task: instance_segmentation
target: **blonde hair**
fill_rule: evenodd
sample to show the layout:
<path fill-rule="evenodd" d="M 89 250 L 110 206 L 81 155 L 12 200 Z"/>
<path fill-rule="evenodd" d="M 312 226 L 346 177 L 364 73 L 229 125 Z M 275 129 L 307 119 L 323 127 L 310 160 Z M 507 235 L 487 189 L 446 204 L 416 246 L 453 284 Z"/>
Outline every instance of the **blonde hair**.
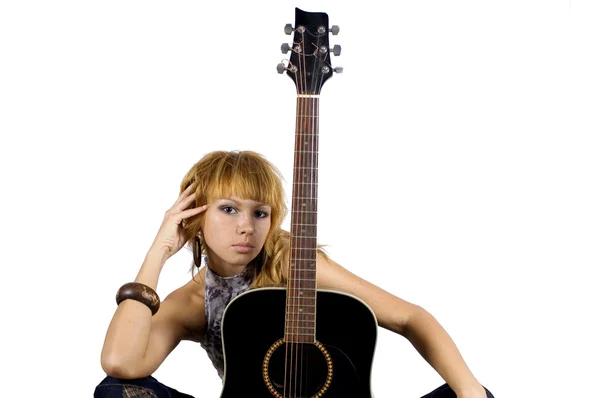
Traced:
<path fill-rule="evenodd" d="M 257 287 L 282 284 L 284 279 L 282 265 L 289 260 L 289 232 L 282 230 L 281 225 L 287 214 L 287 207 L 282 182 L 283 177 L 278 169 L 261 155 L 252 151 L 216 151 L 207 154 L 195 164 L 185 175 L 180 185 L 180 193 L 192 184 L 196 184 L 195 191 L 196 198 L 195 206 L 201 206 L 215 199 L 235 196 L 268 204 L 271 208 L 271 225 L 262 252 L 248 266 L 254 268 L 255 276 L 252 286 Z M 195 243 L 196 236 L 201 236 L 204 214 L 202 213 L 186 220 L 183 224 L 185 233 L 188 238 L 187 243 L 192 249 L 196 268 L 200 266 L 200 256 L 206 252 L 206 248 Z"/>

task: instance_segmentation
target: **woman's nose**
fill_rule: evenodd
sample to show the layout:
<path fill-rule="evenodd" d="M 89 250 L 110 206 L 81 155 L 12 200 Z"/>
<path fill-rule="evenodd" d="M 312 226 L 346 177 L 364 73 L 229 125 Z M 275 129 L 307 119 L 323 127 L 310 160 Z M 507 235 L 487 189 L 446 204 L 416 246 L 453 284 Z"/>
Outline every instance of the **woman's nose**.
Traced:
<path fill-rule="evenodd" d="M 242 215 L 242 217 L 240 217 L 240 222 L 238 225 L 238 233 L 243 234 L 245 234 L 252 233 L 254 229 L 251 216 L 246 215 Z"/>

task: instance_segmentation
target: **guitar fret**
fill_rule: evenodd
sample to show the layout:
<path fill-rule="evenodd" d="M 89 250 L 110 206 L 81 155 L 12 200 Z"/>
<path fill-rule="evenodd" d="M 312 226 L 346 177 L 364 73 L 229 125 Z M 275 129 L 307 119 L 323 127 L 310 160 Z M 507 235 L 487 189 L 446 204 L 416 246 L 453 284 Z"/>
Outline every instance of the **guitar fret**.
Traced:
<path fill-rule="evenodd" d="M 299 307 L 300 306 L 313 306 L 313 308 L 315 304 L 313 303 L 306 303 L 300 304 L 302 303 L 297 303 L 289 304 L 287 305 Z M 297 301 L 304 300 L 316 300 L 316 297 L 307 297 L 301 296 L 303 297 L 292 297 L 290 298 L 297 299 L 299 300 Z"/>
<path fill-rule="evenodd" d="M 314 335 L 314 331 L 313 333 L 302 333 L 290 332 L 286 332 L 286 334 L 288 334 L 292 336 L 297 335 L 303 335 L 305 336 L 312 335 L 310 336 Z"/>
<path fill-rule="evenodd" d="M 288 327 L 287 325 L 286 328 L 287 329 L 291 328 L 296 329 L 315 329 L 315 327 L 313 326 L 290 326 L 289 323 L 291 323 L 292 322 L 288 322 Z"/>
<path fill-rule="evenodd" d="M 292 315 L 297 315 L 293 318 L 297 320 L 301 320 L 300 316 L 304 315 L 307 316 L 309 321 L 314 318 L 314 313 L 307 312 L 301 311 L 303 312 L 291 312 L 291 311 L 286 313 L 285 319 L 289 319 L 291 314 Z M 307 304 L 306 306 L 312 308 L 310 309 L 315 309 L 315 304 Z"/>
<path fill-rule="evenodd" d="M 294 318 L 296 320 L 302 320 L 304 319 L 300 316 L 305 316 L 309 318 L 305 321 L 310 321 L 314 320 L 314 313 L 297 312 L 293 313 L 291 312 L 287 312 L 286 316 L 286 320 L 288 320 L 289 319 L 291 315 L 295 315 Z M 315 304 L 310 304 L 312 305 L 307 305 L 307 307 L 311 306 L 311 309 L 316 309 Z"/>
<path fill-rule="evenodd" d="M 291 286 L 290 291 L 293 290 L 297 291 L 304 290 L 313 290 L 311 289 L 295 288 L 292 287 Z M 300 298 L 306 298 L 304 297 L 308 298 L 307 296 L 291 296 L 289 297 Z"/>

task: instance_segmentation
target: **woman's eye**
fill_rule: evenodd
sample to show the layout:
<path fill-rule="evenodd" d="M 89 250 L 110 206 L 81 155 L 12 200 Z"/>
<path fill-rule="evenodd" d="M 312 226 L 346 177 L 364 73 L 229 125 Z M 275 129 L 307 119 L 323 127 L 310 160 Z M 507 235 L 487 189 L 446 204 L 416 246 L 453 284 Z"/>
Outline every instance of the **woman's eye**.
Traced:
<path fill-rule="evenodd" d="M 255 212 L 255 216 L 261 218 L 265 218 L 269 216 L 269 214 L 265 211 L 259 210 Z"/>
<path fill-rule="evenodd" d="M 230 206 L 224 206 L 220 208 L 225 212 L 231 214 L 235 213 L 236 209 L 234 207 Z"/>

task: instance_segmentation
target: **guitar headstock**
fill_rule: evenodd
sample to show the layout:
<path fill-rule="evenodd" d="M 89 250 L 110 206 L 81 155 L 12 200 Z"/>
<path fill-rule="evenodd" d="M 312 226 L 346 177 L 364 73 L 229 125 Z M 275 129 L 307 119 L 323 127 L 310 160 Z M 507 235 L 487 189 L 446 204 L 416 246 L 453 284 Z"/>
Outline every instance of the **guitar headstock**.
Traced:
<path fill-rule="evenodd" d="M 305 12 L 296 7 L 295 28 L 290 24 L 285 25 L 285 34 L 293 34 L 293 43 L 283 43 L 281 49 L 284 54 L 291 53 L 289 60 L 284 60 L 276 67 L 279 73 L 286 73 L 295 83 L 298 95 L 319 95 L 323 85 L 335 72 L 342 73 L 342 67 L 332 67 L 330 56 L 331 51 L 338 56 L 341 52 L 341 48 L 338 44 L 331 48 L 329 42 L 329 32 L 336 36 L 339 31 L 339 26 L 329 27 L 328 15 L 324 13 Z"/>

